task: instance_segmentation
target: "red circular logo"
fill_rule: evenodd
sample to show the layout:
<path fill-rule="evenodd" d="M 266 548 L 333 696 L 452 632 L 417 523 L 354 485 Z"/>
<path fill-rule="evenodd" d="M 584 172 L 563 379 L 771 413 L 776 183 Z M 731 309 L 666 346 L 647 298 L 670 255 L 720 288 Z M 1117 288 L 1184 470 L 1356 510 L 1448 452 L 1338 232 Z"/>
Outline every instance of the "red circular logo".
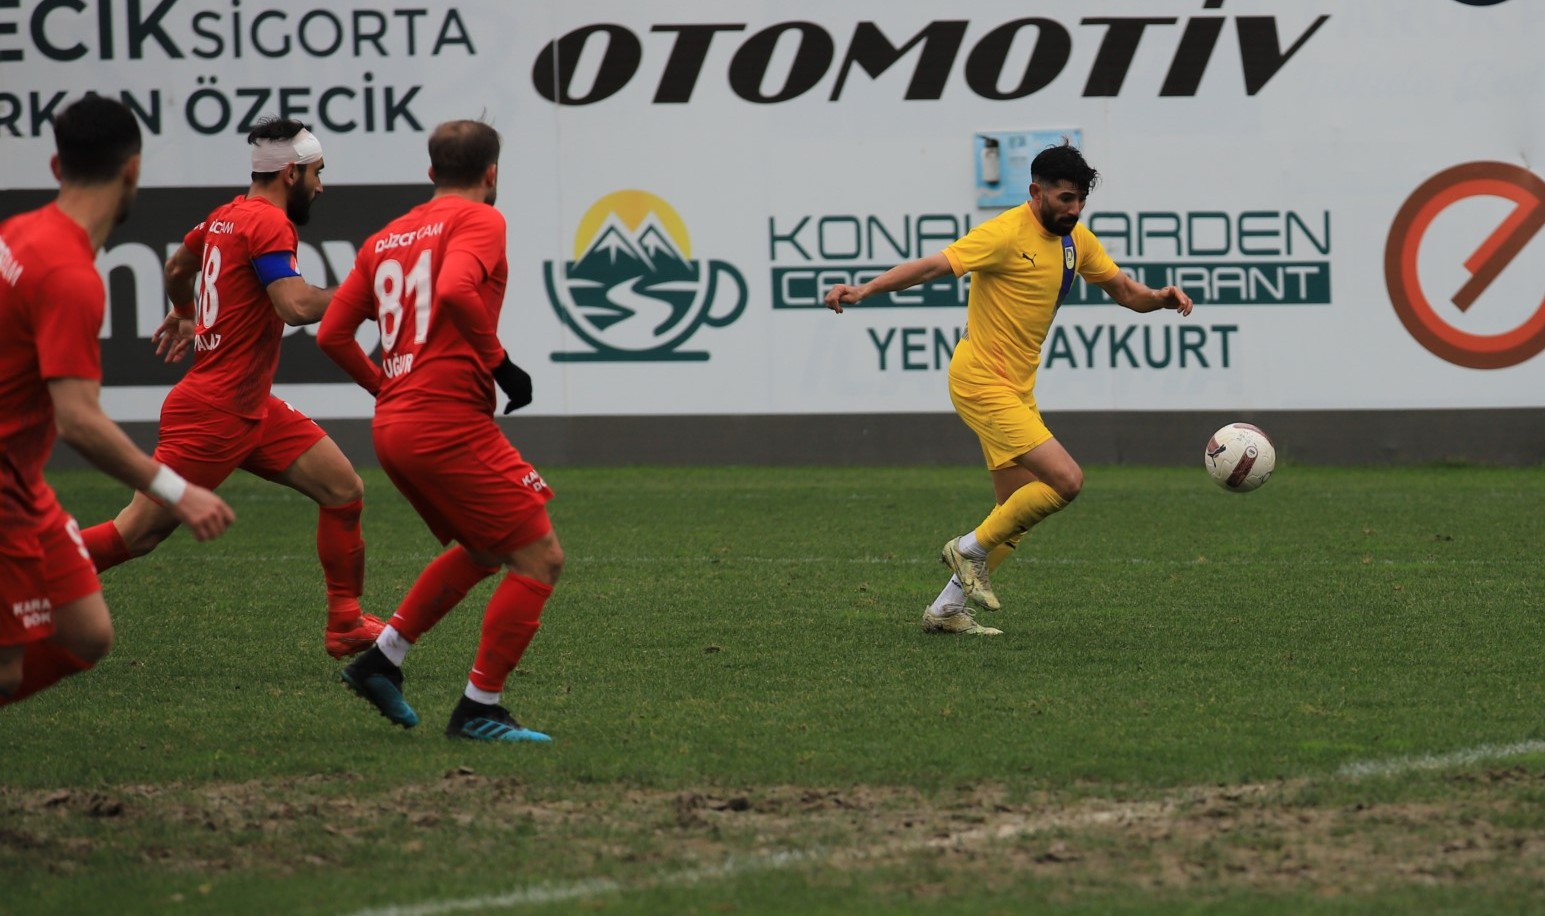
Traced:
<path fill-rule="evenodd" d="M 1474 334 L 1454 326 L 1442 317 L 1419 285 L 1417 258 L 1422 238 L 1436 217 L 1454 203 L 1475 196 L 1502 197 L 1518 205 L 1463 264 L 1471 276 L 1449 300 L 1464 313 L 1545 224 L 1545 180 L 1522 167 L 1500 162 L 1474 162 L 1451 167 L 1429 178 L 1411 195 L 1394 218 L 1384 255 L 1386 282 L 1394 308 L 1409 333 L 1432 353 L 1454 364 L 1479 369 L 1505 368 L 1522 362 L 1545 350 L 1545 300 L 1521 325 L 1500 334 Z"/>

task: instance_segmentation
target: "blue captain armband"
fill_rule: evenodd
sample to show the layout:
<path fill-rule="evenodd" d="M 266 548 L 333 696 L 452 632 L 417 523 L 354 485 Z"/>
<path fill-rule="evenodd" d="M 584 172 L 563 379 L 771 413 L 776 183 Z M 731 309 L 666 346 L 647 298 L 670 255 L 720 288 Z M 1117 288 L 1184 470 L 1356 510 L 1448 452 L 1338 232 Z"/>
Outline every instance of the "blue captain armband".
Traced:
<path fill-rule="evenodd" d="M 264 287 L 282 279 L 301 276 L 297 268 L 295 252 L 272 252 L 252 259 L 251 263 Z"/>

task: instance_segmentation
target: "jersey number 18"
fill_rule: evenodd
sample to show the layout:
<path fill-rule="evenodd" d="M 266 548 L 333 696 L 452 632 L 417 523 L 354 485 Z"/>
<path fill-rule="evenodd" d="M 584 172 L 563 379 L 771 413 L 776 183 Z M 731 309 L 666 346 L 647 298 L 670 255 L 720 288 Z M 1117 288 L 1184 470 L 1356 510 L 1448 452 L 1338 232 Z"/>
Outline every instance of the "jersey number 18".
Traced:
<path fill-rule="evenodd" d="M 214 245 L 206 244 L 203 253 L 200 288 L 198 294 L 198 320 L 197 328 L 199 332 L 209 329 L 214 325 L 219 312 L 220 302 L 217 284 L 221 270 L 222 258 L 220 249 Z"/>

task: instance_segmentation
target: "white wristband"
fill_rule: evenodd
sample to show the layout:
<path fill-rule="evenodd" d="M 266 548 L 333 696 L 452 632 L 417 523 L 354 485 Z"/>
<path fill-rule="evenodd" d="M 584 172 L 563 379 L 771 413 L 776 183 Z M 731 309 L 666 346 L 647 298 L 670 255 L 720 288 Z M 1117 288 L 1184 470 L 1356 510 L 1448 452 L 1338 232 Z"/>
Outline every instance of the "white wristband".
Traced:
<path fill-rule="evenodd" d="M 146 489 L 148 493 L 170 507 L 178 504 L 186 491 L 188 485 L 187 481 L 168 466 L 163 463 Z"/>

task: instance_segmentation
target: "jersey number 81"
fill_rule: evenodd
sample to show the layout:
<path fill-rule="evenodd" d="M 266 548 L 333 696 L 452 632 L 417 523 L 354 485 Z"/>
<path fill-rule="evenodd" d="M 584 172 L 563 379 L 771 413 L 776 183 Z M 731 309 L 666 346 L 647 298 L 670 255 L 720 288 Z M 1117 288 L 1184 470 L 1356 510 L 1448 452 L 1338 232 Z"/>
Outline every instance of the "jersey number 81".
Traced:
<path fill-rule="evenodd" d="M 395 259 L 385 259 L 377 266 L 374 277 L 374 293 L 378 306 L 378 319 L 383 352 L 392 353 L 402 329 L 403 314 L 411 299 L 415 320 L 413 344 L 423 344 L 427 338 L 432 296 L 432 251 L 423 250 L 405 277 L 401 262 Z"/>

